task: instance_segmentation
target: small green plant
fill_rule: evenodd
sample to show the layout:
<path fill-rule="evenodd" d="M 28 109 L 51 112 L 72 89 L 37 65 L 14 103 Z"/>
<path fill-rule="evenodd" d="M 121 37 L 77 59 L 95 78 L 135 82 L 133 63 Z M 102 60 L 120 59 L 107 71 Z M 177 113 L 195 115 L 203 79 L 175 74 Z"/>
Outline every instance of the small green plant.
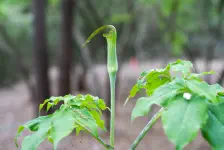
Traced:
<path fill-rule="evenodd" d="M 132 89 L 129 96 L 126 101 L 135 96 L 141 89 L 145 89 L 148 97 L 142 97 L 138 99 L 135 107 L 132 112 L 132 120 L 137 117 L 147 115 L 150 111 L 150 109 L 153 104 L 161 106 L 161 110 L 152 118 L 131 146 L 129 150 L 134 150 L 140 142 L 149 131 L 155 122 L 161 117 L 165 132 L 171 142 L 175 144 L 176 150 L 181 150 L 196 137 L 199 130 L 201 130 L 204 137 L 209 143 L 213 150 L 224 150 L 224 88 L 217 84 L 210 85 L 203 81 L 203 75 L 212 74 L 215 72 L 205 72 L 200 74 L 192 73 L 193 66 L 191 62 L 179 60 L 175 62 L 171 63 L 164 69 L 155 69 L 143 72 Z M 33 132 L 31 135 L 25 137 L 22 143 L 21 150 L 36 150 L 39 145 L 46 139 L 52 143 L 55 150 L 59 141 L 63 138 L 67 136 L 75 130 L 77 135 L 83 130 L 89 133 L 108 150 L 114 150 L 115 98 L 115 87 L 116 73 L 118 69 L 116 50 L 116 29 L 111 24 L 100 28 L 93 32 L 87 40 L 84 46 L 97 34 L 108 29 L 110 30 L 103 36 L 107 39 L 108 57 L 107 68 L 110 78 L 111 100 L 111 108 L 107 107 L 102 99 L 89 95 L 69 95 L 56 97 L 52 97 L 46 100 L 40 105 L 39 110 L 46 108 L 46 111 L 55 106 L 60 102 L 63 104 L 53 114 L 41 116 L 26 123 L 18 128 L 18 132 L 15 138 L 16 145 L 18 148 L 17 140 L 21 133 L 26 128 Z M 106 131 L 102 117 L 102 111 L 109 109 L 111 113 L 110 130 L 110 144 L 105 143 L 98 135 L 98 128 Z"/>
<path fill-rule="evenodd" d="M 110 144 L 113 148 L 114 146 L 114 140 L 115 122 L 115 88 L 116 74 L 118 70 L 118 66 L 116 50 L 116 41 L 117 35 L 115 27 L 110 25 L 106 25 L 108 26 L 103 26 L 99 28 L 94 32 L 92 33 L 85 43 L 84 46 L 95 36 L 99 33 L 107 29 L 110 31 L 102 35 L 107 39 L 107 47 L 108 51 L 107 60 L 107 70 L 109 75 L 110 83 L 111 104 L 111 111 L 110 130 Z"/>
<path fill-rule="evenodd" d="M 67 95 L 63 97 L 52 97 L 48 99 L 39 107 L 40 111 L 46 104 L 47 108 L 46 112 L 52 107 L 58 104 L 58 102 L 63 102 L 59 109 L 52 114 L 45 116 L 41 116 L 35 119 L 28 122 L 22 126 L 19 127 L 18 132 L 15 138 L 15 142 L 18 147 L 17 140 L 18 136 L 19 137 L 21 132 L 26 128 L 34 132 L 32 135 L 25 137 L 22 143 L 22 150 L 35 150 L 38 146 L 40 144 L 47 138 L 54 146 L 55 150 L 59 141 L 63 138 L 67 136 L 76 128 L 76 134 L 78 135 L 80 131 L 84 130 L 88 132 L 97 140 L 107 148 L 110 148 L 110 145 L 108 145 L 99 137 L 98 132 L 98 127 L 105 131 L 104 121 L 101 118 L 103 110 L 107 109 L 107 108 L 103 100 L 98 98 L 99 97 L 94 97 L 90 95 L 79 95 L 75 96 L 71 95 Z"/>
<path fill-rule="evenodd" d="M 156 121 L 161 117 L 165 133 L 171 142 L 175 144 L 175 150 L 181 150 L 196 137 L 200 129 L 202 134 L 211 146 L 213 150 L 224 150 L 224 88 L 217 84 L 210 85 L 202 80 L 203 75 L 212 74 L 215 72 L 204 72 L 200 74 L 192 73 L 193 66 L 191 62 L 187 61 L 178 60 L 175 62 L 171 63 L 164 69 L 155 69 L 148 71 L 142 73 L 137 82 L 133 87 L 127 100 L 135 96 L 140 89 L 144 89 L 149 97 L 142 97 L 138 99 L 135 107 L 132 112 L 132 119 L 141 116 L 147 115 L 150 111 L 151 106 L 154 104 L 162 107 L 149 122 L 131 146 L 130 150 L 134 150 Z"/>
<path fill-rule="evenodd" d="M 35 119 L 28 122 L 22 126 L 18 127 L 18 132 L 15 138 L 15 143 L 18 148 L 17 139 L 25 128 L 26 128 L 35 133 L 32 134 L 32 135 L 25 137 L 22 143 L 22 150 L 36 150 L 39 145 L 46 139 L 48 139 L 54 145 L 54 149 L 56 150 L 58 142 L 63 138 L 67 136 L 72 133 L 75 128 L 77 136 L 81 130 L 87 131 L 99 142 L 107 149 L 110 150 L 114 149 L 114 135 L 115 113 L 115 87 L 116 73 L 118 69 L 117 57 L 116 52 L 116 30 L 114 26 L 108 25 L 101 27 L 91 34 L 83 46 L 90 42 L 91 39 L 99 33 L 105 30 L 109 29 L 109 31 L 102 35 L 107 39 L 108 55 L 107 68 L 109 75 L 110 80 L 111 98 L 111 109 L 108 108 L 111 112 L 110 131 L 110 145 L 105 143 L 98 135 L 98 128 L 105 130 L 104 122 L 101 118 L 103 109 L 104 110 L 107 108 L 105 104 L 103 100 L 93 96 L 89 95 L 79 95 L 75 96 L 71 95 L 67 95 L 63 97 L 52 97 L 49 99 L 45 100 L 43 104 L 40 104 L 39 111 L 46 105 L 46 112 L 52 107 L 58 104 L 59 101 L 63 102 L 59 109 L 52 114 L 45 116 L 41 116 Z"/>

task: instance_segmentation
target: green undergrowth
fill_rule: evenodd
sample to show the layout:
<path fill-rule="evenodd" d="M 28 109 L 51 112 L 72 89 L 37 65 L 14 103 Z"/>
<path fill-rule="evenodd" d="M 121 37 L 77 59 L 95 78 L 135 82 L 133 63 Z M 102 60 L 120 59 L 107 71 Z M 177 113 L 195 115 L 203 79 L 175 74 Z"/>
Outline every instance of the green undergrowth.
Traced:
<path fill-rule="evenodd" d="M 18 132 L 15 138 L 16 145 L 18 146 L 17 139 L 20 135 L 24 129 L 29 129 L 33 133 L 30 135 L 25 137 L 22 143 L 21 148 L 23 150 L 34 150 L 46 139 L 52 143 L 55 150 L 59 141 L 70 134 L 75 130 L 77 136 L 80 131 L 86 131 L 91 134 L 94 138 L 99 139 L 98 129 L 106 130 L 104 123 L 102 119 L 102 111 L 106 110 L 107 108 L 103 100 L 93 96 L 89 95 L 79 95 L 75 96 L 71 95 L 67 95 L 63 97 L 62 96 L 58 97 L 52 97 L 44 101 L 44 103 L 40 104 L 39 111 L 46 105 L 46 111 L 55 106 L 60 102 L 63 102 L 59 109 L 52 114 L 44 116 L 40 116 L 37 118 L 30 121 L 19 127 Z M 106 146 L 110 147 L 109 145 Z"/>
<path fill-rule="evenodd" d="M 161 107 L 160 111 L 154 115 L 136 139 L 131 145 L 129 150 L 134 150 L 150 130 L 156 121 L 161 118 L 164 130 L 167 137 L 175 146 L 175 150 L 182 150 L 184 147 L 195 139 L 199 131 L 208 142 L 213 150 L 224 150 L 224 88 L 218 84 L 211 85 L 204 81 L 203 76 L 214 74 L 214 72 L 193 73 L 193 66 L 190 61 L 178 60 L 170 63 L 163 69 L 154 69 L 142 72 L 136 83 L 131 90 L 125 104 L 132 98 L 136 96 L 139 91 L 144 90 L 147 96 L 138 98 L 135 106 L 132 112 L 131 119 L 133 120 L 137 117 L 149 115 L 152 105 L 157 105 Z M 112 150 L 116 149 L 114 144 L 115 138 L 115 90 L 116 74 L 118 70 L 118 66 L 116 50 L 116 43 L 117 35 L 115 27 L 111 25 L 101 27 L 91 34 L 84 45 L 90 42 L 90 40 L 98 34 L 107 31 L 103 35 L 107 41 L 107 69 L 110 81 L 111 106 L 108 108 L 103 100 L 97 97 L 89 95 L 69 95 L 56 97 L 52 97 L 46 100 L 40 105 L 39 110 L 46 109 L 47 113 L 52 108 L 56 106 L 60 103 L 60 107 L 50 115 L 40 116 L 30 121 L 19 127 L 15 140 L 16 146 L 18 147 L 17 140 L 24 129 L 29 129 L 32 133 L 24 138 L 21 145 L 21 150 L 36 150 L 43 141 L 47 140 L 53 144 L 54 150 L 56 150 L 59 142 L 65 137 L 75 131 L 77 136 L 82 131 L 86 131 L 108 150 Z M 106 131 L 104 120 L 102 120 L 103 110 L 110 109 L 110 144 L 105 143 L 99 136 L 99 130 Z"/>
<path fill-rule="evenodd" d="M 140 97 L 137 101 L 136 105 L 132 112 L 132 120 L 140 116 L 144 116 L 149 114 L 152 105 L 157 105 L 164 108 L 161 117 L 165 133 L 170 141 L 175 144 L 176 150 L 181 150 L 196 137 L 199 131 L 201 131 L 203 136 L 210 144 L 213 150 L 224 150 L 224 88 L 218 84 L 214 84 L 210 85 L 202 79 L 204 75 L 214 74 L 214 72 L 205 72 L 198 74 L 192 73 L 193 67 L 192 63 L 189 61 L 178 60 L 175 62 L 169 63 L 165 69 L 153 69 L 142 73 L 136 83 L 131 90 L 130 94 L 126 102 L 131 98 L 135 96 L 137 92 L 143 89 L 147 95 L 146 97 Z"/>

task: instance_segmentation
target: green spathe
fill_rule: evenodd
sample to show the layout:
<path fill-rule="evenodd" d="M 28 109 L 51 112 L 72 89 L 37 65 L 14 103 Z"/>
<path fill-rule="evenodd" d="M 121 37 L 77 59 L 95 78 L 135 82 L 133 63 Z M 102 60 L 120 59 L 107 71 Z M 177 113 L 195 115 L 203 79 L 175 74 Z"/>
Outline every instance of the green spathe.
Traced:
<path fill-rule="evenodd" d="M 116 74 L 118 70 L 118 66 L 116 50 L 116 40 L 117 36 L 116 29 L 114 26 L 110 25 L 105 25 L 107 26 L 103 26 L 94 31 L 89 37 L 85 43 L 84 46 L 89 42 L 90 42 L 93 37 L 94 37 L 99 33 L 107 29 L 109 29 L 109 31 L 108 32 L 103 34 L 107 41 L 107 51 L 108 49 L 107 58 L 107 70 L 109 75 L 110 81 L 111 105 L 111 109 L 110 107 L 111 112 L 110 129 L 110 144 L 113 148 L 114 146 L 114 141 L 115 123 L 115 88 Z"/>

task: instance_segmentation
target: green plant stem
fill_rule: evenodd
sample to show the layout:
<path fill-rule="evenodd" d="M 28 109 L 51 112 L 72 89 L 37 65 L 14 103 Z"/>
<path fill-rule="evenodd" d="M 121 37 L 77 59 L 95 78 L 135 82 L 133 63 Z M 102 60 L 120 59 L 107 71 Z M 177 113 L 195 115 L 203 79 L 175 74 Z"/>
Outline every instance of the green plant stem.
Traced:
<path fill-rule="evenodd" d="M 110 85 L 111 99 L 111 113 L 110 128 L 110 144 L 113 148 L 114 146 L 114 142 L 115 126 L 115 85 L 116 79 L 116 75 L 115 73 L 113 74 L 109 74 L 110 81 Z"/>
<path fill-rule="evenodd" d="M 117 36 L 116 29 L 114 26 L 110 25 L 106 25 L 99 28 L 92 33 L 84 44 L 83 47 L 88 43 L 89 43 L 92 38 L 96 35 L 102 31 L 106 29 L 110 29 L 111 30 L 106 33 L 102 35 L 107 39 L 107 51 L 108 49 L 107 58 L 107 70 L 109 75 L 110 81 L 111 103 L 111 110 L 110 129 L 110 144 L 113 148 L 109 150 L 113 150 L 114 148 L 114 137 L 115 113 L 115 88 L 116 74 L 118 70 L 118 64 L 116 50 L 116 40 Z"/>
<path fill-rule="evenodd" d="M 136 139 L 132 144 L 130 148 L 128 149 L 131 150 L 135 150 L 135 149 L 137 146 L 145 136 L 152 127 L 157 120 L 161 117 L 162 113 L 164 110 L 164 108 L 162 108 L 159 110 L 160 111 L 156 113 L 144 128 L 137 138 Z"/>
<path fill-rule="evenodd" d="M 87 131 L 101 144 L 108 150 L 113 150 L 114 148 L 108 144 L 103 141 L 100 137 L 96 137 L 91 131 L 87 130 L 85 131 Z"/>
<path fill-rule="evenodd" d="M 102 144 L 107 150 L 113 150 L 114 148 L 108 144 L 106 144 L 100 137 L 96 137 L 98 138 L 95 138 L 98 142 Z"/>

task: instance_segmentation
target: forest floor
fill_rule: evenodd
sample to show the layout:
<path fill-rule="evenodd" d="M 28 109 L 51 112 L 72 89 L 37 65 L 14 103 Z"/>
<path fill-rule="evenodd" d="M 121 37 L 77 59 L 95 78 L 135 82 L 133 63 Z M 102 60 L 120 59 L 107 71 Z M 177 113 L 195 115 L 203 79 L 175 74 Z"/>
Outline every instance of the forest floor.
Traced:
<path fill-rule="evenodd" d="M 118 97 L 116 111 L 116 124 L 115 139 L 116 150 L 127 150 L 130 145 L 134 140 L 146 124 L 149 118 L 150 117 L 141 117 L 131 122 L 130 118 L 131 112 L 135 104 L 135 99 L 130 100 L 130 101 L 124 108 L 123 104 L 126 98 L 131 87 L 135 82 L 140 72 L 144 70 L 162 66 L 162 63 L 153 61 L 153 63 L 143 63 L 137 66 L 123 65 L 119 78 L 120 80 Z M 0 150 L 16 150 L 14 142 L 14 137 L 17 131 L 18 126 L 24 123 L 28 120 L 32 119 L 33 115 L 33 107 L 31 102 L 28 97 L 29 94 L 24 83 L 20 82 L 8 88 L 0 89 L 0 96 L 1 100 L 0 107 Z M 163 131 L 161 122 L 160 121 L 155 124 L 150 132 L 143 140 L 139 145 L 137 149 L 140 150 L 173 150 L 174 148 L 172 144 L 168 140 Z M 82 150 L 103 150 L 104 148 L 95 140 L 91 137 L 84 133 L 82 133 L 77 137 L 73 134 L 66 138 L 62 140 L 59 144 L 58 150 L 69 150 L 73 149 Z M 204 142 L 199 132 L 199 135 L 196 140 L 189 144 L 184 150 L 211 150 L 205 140 Z M 99 65 L 96 69 L 99 75 L 100 79 L 107 74 L 105 72 L 105 67 Z M 37 150 L 52 150 L 52 145 L 46 141 Z M 213 70 L 218 72 L 223 65 L 220 61 L 216 61 L 212 64 L 213 66 Z M 108 133 L 102 133 L 101 135 L 104 140 L 109 141 Z M 19 143 L 21 143 L 23 136 L 30 134 L 26 130 L 19 139 Z M 200 66 L 204 66 L 202 62 L 199 62 L 198 65 L 201 71 L 203 68 Z M 54 81 L 55 76 L 51 74 L 50 76 L 52 81 Z M 154 112 L 157 108 L 153 108 Z M 99 80 L 103 82 L 105 80 Z"/>

